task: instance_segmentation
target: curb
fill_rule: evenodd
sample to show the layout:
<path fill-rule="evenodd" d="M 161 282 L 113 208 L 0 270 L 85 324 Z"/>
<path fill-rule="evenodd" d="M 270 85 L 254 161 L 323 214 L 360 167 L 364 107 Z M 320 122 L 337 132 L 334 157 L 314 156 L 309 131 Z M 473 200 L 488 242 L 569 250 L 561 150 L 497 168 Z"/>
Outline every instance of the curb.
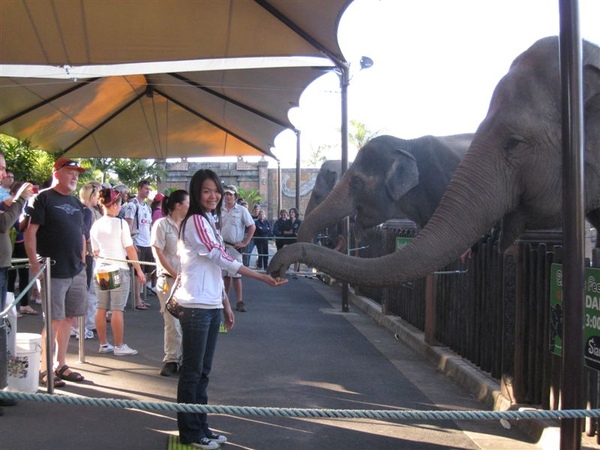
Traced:
<path fill-rule="evenodd" d="M 424 333 L 420 331 L 397 316 L 381 314 L 381 306 L 372 299 L 355 294 L 354 290 L 349 288 L 349 302 L 380 325 L 394 333 L 396 339 L 406 344 L 416 352 L 425 356 L 431 364 L 492 410 L 497 411 L 510 410 L 533 409 L 530 405 L 512 404 L 510 400 L 502 394 L 499 382 L 480 370 L 474 365 L 453 352 L 448 347 L 440 346 L 431 346 L 425 342 Z M 511 421 L 510 425 L 518 429 L 529 439 L 543 449 L 558 449 L 560 440 L 560 427 L 558 421 L 532 419 Z M 327 283 L 336 289 L 340 290 L 339 284 L 332 280 Z M 590 449 L 598 447 L 582 446 L 582 448 Z"/>

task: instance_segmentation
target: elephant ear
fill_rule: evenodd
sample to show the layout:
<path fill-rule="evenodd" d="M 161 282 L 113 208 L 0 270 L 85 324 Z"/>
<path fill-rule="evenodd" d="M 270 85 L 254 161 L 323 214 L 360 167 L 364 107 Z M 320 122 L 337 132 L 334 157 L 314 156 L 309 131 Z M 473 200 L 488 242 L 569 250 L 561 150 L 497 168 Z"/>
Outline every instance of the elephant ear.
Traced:
<path fill-rule="evenodd" d="M 394 201 L 398 201 L 402 197 L 419 183 L 419 172 L 415 158 L 409 153 L 403 150 L 398 149 L 393 161 L 386 174 L 384 184 L 388 193 Z"/>
<path fill-rule="evenodd" d="M 584 106 L 587 114 L 591 114 L 597 117 L 600 112 L 600 67 L 593 65 L 585 65 L 583 73 L 583 78 L 584 86 L 583 90 L 584 100 Z"/>
<path fill-rule="evenodd" d="M 586 65 L 583 72 L 584 90 L 584 103 L 586 127 L 586 146 L 597 149 L 600 144 L 600 67 L 592 65 Z M 586 153 L 586 161 L 588 156 Z"/>

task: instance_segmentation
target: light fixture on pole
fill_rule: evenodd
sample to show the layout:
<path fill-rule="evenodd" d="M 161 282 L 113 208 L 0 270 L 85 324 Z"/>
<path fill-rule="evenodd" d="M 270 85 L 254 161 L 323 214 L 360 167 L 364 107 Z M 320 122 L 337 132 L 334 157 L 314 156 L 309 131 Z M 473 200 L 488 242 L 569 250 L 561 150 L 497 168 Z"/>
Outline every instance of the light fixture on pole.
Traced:
<path fill-rule="evenodd" d="M 360 60 L 360 64 L 361 70 L 370 68 L 373 66 L 374 62 L 372 59 L 366 56 L 362 56 Z"/>

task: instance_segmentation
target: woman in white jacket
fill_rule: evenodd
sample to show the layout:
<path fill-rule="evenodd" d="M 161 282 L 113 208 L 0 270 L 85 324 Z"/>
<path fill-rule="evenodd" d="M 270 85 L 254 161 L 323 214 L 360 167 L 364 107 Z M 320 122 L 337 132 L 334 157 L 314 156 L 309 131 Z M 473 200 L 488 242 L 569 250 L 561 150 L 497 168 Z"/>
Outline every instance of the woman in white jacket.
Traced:
<path fill-rule="evenodd" d="M 190 202 L 188 212 L 181 225 L 178 245 L 181 267 L 181 285 L 174 296 L 182 307 L 183 313 L 180 318 L 182 333 L 182 361 L 177 392 L 178 403 L 207 404 L 208 400 L 207 392 L 208 376 L 211 370 L 223 310 L 225 328 L 230 329 L 234 324 L 234 315 L 225 292 L 221 271 L 238 272 L 243 275 L 257 279 L 273 286 L 281 285 L 288 280 L 277 281 L 267 274 L 255 272 L 234 260 L 227 254 L 218 230 L 218 219 L 220 215 L 223 193 L 222 183 L 216 173 L 210 170 L 203 169 L 196 172 L 191 179 L 189 188 Z M 204 449 L 215 449 L 227 441 L 226 437 L 215 433 L 209 430 L 206 413 L 179 413 L 177 415 L 180 443 Z"/>

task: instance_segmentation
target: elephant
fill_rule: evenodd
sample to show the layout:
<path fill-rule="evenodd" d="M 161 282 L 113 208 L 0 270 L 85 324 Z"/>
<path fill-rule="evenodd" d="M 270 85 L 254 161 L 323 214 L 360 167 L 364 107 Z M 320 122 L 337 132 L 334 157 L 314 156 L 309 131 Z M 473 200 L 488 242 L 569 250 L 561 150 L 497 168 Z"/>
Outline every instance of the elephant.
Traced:
<path fill-rule="evenodd" d="M 333 189 L 340 179 L 341 173 L 341 160 L 327 160 L 322 165 L 317 176 L 313 190 L 305 211 L 305 218 L 320 204 L 321 204 Z"/>
<path fill-rule="evenodd" d="M 320 205 L 307 215 L 299 230 L 298 242 L 310 242 L 318 230 L 338 223 L 345 217 L 355 212 L 354 223 L 354 231 L 359 237 L 363 230 L 373 227 L 393 218 L 408 218 L 421 227 L 425 226 L 438 204 L 453 173 L 465 154 L 473 138 L 473 133 L 441 137 L 427 136 L 407 140 L 387 135 L 378 136 L 372 139 L 360 149 L 355 160 L 338 184 Z"/>
<path fill-rule="evenodd" d="M 558 37 L 550 36 L 539 40 L 514 60 L 508 72 L 498 83 L 493 93 L 487 114 L 477 129 L 470 147 L 451 180 L 438 207 L 427 224 L 411 243 L 399 251 L 379 258 L 363 259 L 335 253 L 305 242 L 295 244 L 273 258 L 268 272 L 276 276 L 282 274 L 291 262 L 302 262 L 314 266 L 339 280 L 359 285 L 392 286 L 423 276 L 449 264 L 474 243 L 498 221 L 503 220 L 498 250 L 505 251 L 525 229 L 549 229 L 562 227 L 562 119 Z M 600 204 L 600 47 L 583 40 L 582 72 L 585 145 L 584 171 L 585 175 L 585 211 L 588 216 L 597 214 Z"/>
<path fill-rule="evenodd" d="M 327 160 L 322 165 L 317 176 L 313 190 L 305 211 L 305 221 L 316 207 L 321 204 L 333 189 L 340 179 L 341 175 L 341 160 Z M 320 240 L 321 244 L 331 248 L 335 248 L 335 238 L 339 235 L 338 227 L 338 222 L 331 222 L 317 231 L 324 231 L 325 238 Z M 314 236 L 318 235 L 315 232 Z"/>

